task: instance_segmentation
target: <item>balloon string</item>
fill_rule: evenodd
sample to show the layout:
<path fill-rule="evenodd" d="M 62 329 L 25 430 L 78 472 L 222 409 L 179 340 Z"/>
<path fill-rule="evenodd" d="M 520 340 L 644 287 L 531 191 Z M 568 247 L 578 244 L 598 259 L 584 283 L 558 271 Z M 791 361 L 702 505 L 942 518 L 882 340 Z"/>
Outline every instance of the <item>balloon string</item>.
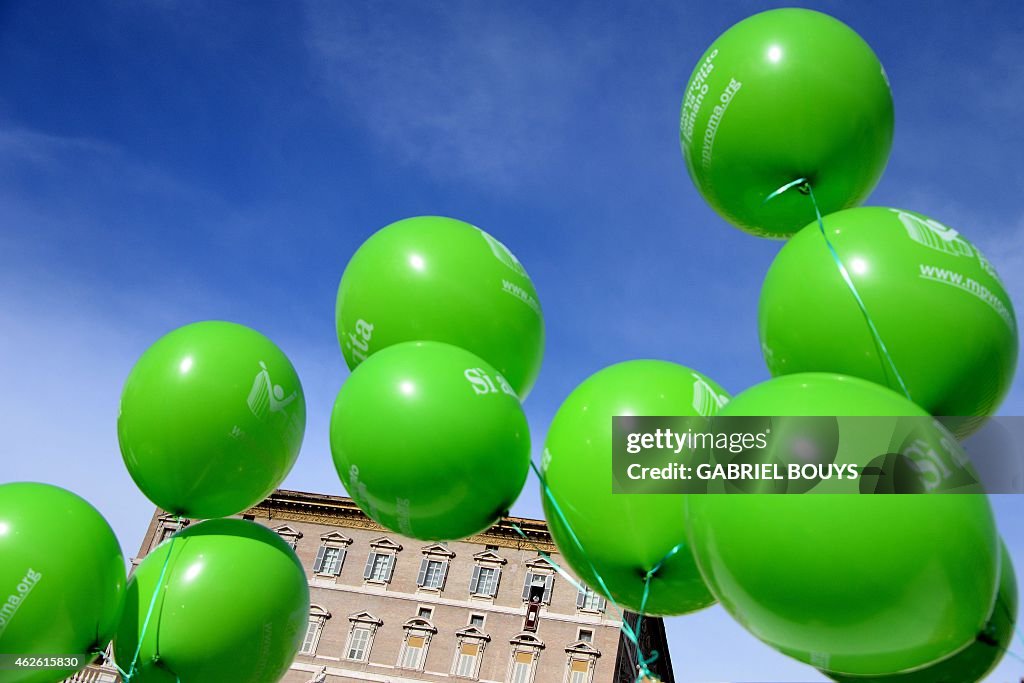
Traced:
<path fill-rule="evenodd" d="M 882 368 L 884 374 L 888 375 L 885 365 L 887 364 L 900 389 L 907 399 L 913 401 L 912 397 L 858 291 L 848 271 L 842 261 L 835 247 L 827 235 L 823 222 L 823 218 L 811 184 L 807 178 L 801 177 L 782 186 L 771 193 L 763 200 L 762 204 L 766 203 L 787 191 L 795 187 L 802 193 L 808 194 L 814 209 L 819 230 L 842 277 L 857 304 L 870 332 L 877 351 L 885 363 Z"/>
<path fill-rule="evenodd" d="M 164 583 L 177 533 L 181 530 L 183 523 L 183 517 L 175 516 L 177 526 L 169 541 L 164 562 L 140 632 L 138 643 L 127 673 L 117 667 L 122 676 L 123 683 L 129 683 L 137 673 L 136 669 L 146 633 L 151 620 L 160 591 L 165 587 Z"/>
<path fill-rule="evenodd" d="M 652 580 L 666 562 L 684 547 L 683 543 L 678 544 L 667 552 L 644 576 L 644 588 L 636 625 L 630 624 L 625 613 L 611 595 L 610 590 L 577 536 L 548 485 L 544 476 L 531 459 L 530 467 L 539 480 L 545 497 L 551 504 L 559 521 L 566 530 L 572 543 L 580 552 L 597 583 L 600 592 L 612 607 L 621 622 L 620 628 L 624 636 L 636 647 L 636 668 L 638 672 L 635 683 L 660 680 L 649 668 L 660 656 L 657 650 L 652 650 L 648 656 L 643 655 L 640 637 Z M 546 552 L 537 546 L 515 522 L 507 520 L 511 527 L 532 546 L 552 569 L 580 592 L 586 592 L 588 587 L 570 575 Z M 626 649 L 632 661 L 632 654 Z"/>

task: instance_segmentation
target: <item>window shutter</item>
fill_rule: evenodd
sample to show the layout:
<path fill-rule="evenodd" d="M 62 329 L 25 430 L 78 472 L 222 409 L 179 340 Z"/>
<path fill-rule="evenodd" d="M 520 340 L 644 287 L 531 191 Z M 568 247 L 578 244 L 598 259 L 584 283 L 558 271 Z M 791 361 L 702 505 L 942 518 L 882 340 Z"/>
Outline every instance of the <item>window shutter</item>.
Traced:
<path fill-rule="evenodd" d="M 529 652 L 521 651 L 516 653 L 515 660 L 517 664 L 522 664 L 531 665 L 533 661 L 533 655 Z"/>
<path fill-rule="evenodd" d="M 347 550 L 343 548 L 339 548 L 339 554 L 338 559 L 333 572 L 332 572 L 334 576 L 339 576 L 345 560 L 347 554 Z"/>
<path fill-rule="evenodd" d="M 495 568 L 495 572 L 494 577 L 492 590 L 490 594 L 493 597 L 497 596 L 498 590 L 501 574 L 501 567 Z"/>
<path fill-rule="evenodd" d="M 422 636 L 409 636 L 407 643 L 409 648 L 422 648 L 426 639 Z"/>
<path fill-rule="evenodd" d="M 553 587 L 554 574 L 550 574 L 545 577 L 545 586 L 542 601 L 547 604 L 550 604 Z"/>
<path fill-rule="evenodd" d="M 427 568 L 429 564 L 429 560 L 425 556 L 421 561 L 418 573 L 417 580 L 417 586 L 422 587 L 425 583 Z"/>
<path fill-rule="evenodd" d="M 369 579 L 372 575 L 373 565 L 376 554 L 375 552 L 370 552 L 368 556 L 363 575 L 364 580 Z"/>
<path fill-rule="evenodd" d="M 586 603 L 587 593 L 586 589 L 578 591 L 577 597 L 576 604 L 577 609 L 583 609 Z"/>
<path fill-rule="evenodd" d="M 586 673 L 589 667 L 587 661 L 578 659 L 572 660 L 571 671 L 574 672 L 579 672 Z"/>
<path fill-rule="evenodd" d="M 396 562 L 396 556 L 391 554 L 388 558 L 388 564 L 387 575 L 385 580 L 389 583 L 392 579 Z"/>
<path fill-rule="evenodd" d="M 530 589 L 532 585 L 533 577 L 533 572 L 527 572 L 524 583 L 522 598 L 525 601 L 529 601 L 529 597 Z"/>
<path fill-rule="evenodd" d="M 443 590 L 445 585 L 448 570 L 450 561 L 446 560 L 442 562 L 441 575 L 440 579 L 439 588 Z"/>
<path fill-rule="evenodd" d="M 606 608 L 607 601 L 604 597 L 600 597 L 602 598 L 599 598 L 598 607 L 598 611 L 604 612 Z"/>
<path fill-rule="evenodd" d="M 481 567 L 478 565 L 474 566 L 472 575 L 469 587 L 469 592 L 474 595 L 477 592 L 478 588 Z"/>
<path fill-rule="evenodd" d="M 324 557 L 326 550 L 326 545 L 321 545 L 318 550 L 315 561 L 313 567 L 314 573 L 321 572 L 323 568 Z"/>

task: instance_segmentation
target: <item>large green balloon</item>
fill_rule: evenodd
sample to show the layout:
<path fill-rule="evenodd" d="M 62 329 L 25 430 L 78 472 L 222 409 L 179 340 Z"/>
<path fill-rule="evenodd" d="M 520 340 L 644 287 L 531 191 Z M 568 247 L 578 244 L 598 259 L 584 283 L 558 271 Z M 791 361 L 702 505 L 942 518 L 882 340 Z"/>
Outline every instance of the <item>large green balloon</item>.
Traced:
<path fill-rule="evenodd" d="M 788 8 L 767 11 L 747 18 L 729 29 L 713 43 L 695 67 L 685 91 L 681 112 L 680 139 L 689 174 L 705 199 L 724 219 L 753 234 L 776 238 L 789 236 L 814 218 L 813 204 L 794 189 L 766 202 L 770 193 L 799 178 L 808 178 L 823 212 L 828 213 L 860 204 L 875 186 L 886 164 L 893 136 L 893 102 L 885 72 L 871 48 L 849 27 L 828 15 L 805 9 Z"/>
<path fill-rule="evenodd" d="M 142 355 L 125 382 L 117 430 L 124 462 L 136 484 L 152 502 L 171 513 L 194 518 L 212 518 L 236 514 L 260 501 L 282 482 L 298 456 L 305 426 L 305 403 L 302 388 L 293 366 L 279 348 L 261 334 L 238 324 L 210 321 L 183 326 L 161 338 Z"/>
<path fill-rule="evenodd" d="M 845 674 L 882 675 L 918 668 L 955 653 L 973 640 L 991 614 L 997 588 L 999 542 L 987 497 L 973 494 L 913 495 L 846 495 L 840 494 L 742 495 L 692 495 L 688 497 L 689 536 L 700 571 L 717 599 L 748 631 L 785 653 L 823 669 Z M 890 390 L 861 379 L 827 374 L 807 373 L 772 379 L 737 395 L 720 413 L 724 416 L 928 416 L 921 409 Z"/>
<path fill-rule="evenodd" d="M 644 588 L 643 577 L 677 545 L 685 542 L 684 494 L 612 494 L 612 417 L 617 416 L 712 416 L 729 397 L 720 386 L 702 374 L 674 363 L 654 360 L 635 360 L 610 366 L 589 377 L 573 391 L 558 410 L 547 437 L 542 467 L 550 494 L 544 496 L 545 516 L 552 534 L 565 560 L 588 585 L 601 592 L 595 569 L 618 604 L 640 611 Z M 690 548 L 684 547 L 664 563 L 652 580 L 645 610 L 649 614 L 670 615 L 692 612 L 715 602 L 696 569 Z"/>
<path fill-rule="evenodd" d="M 100 513 L 83 499 L 64 489 L 42 483 L 12 483 L 0 485 L 0 654 L 48 656 L 77 655 L 82 657 L 81 669 L 111 640 L 121 615 L 126 581 L 125 563 L 115 535 Z M 54 683 L 70 676 L 76 669 L 0 669 L 0 679 L 6 683 Z"/>
<path fill-rule="evenodd" d="M 425 216 L 401 220 L 378 231 L 359 248 L 346 267 L 338 289 L 336 308 L 337 333 L 348 368 L 354 369 L 371 354 L 396 343 L 423 340 L 446 342 L 473 352 L 494 367 L 507 379 L 521 399 L 525 399 L 539 374 L 544 349 L 544 327 L 540 304 L 532 282 L 517 258 L 498 240 L 472 225 L 446 217 Z"/>
<path fill-rule="evenodd" d="M 1001 554 L 999 593 L 987 624 L 974 641 L 961 651 L 939 662 L 913 672 L 881 677 L 854 677 L 822 672 L 840 683 L 974 683 L 983 679 L 998 665 L 1007 650 L 1011 647 L 1014 635 L 1018 605 L 1018 588 L 1011 559 L 1004 542 Z"/>
<path fill-rule="evenodd" d="M 128 585 L 126 610 L 115 639 L 115 656 L 121 669 L 128 669 L 138 648 L 135 683 L 172 683 L 176 677 L 183 683 L 275 683 L 284 675 L 299 648 L 309 616 L 309 592 L 305 572 L 294 552 L 277 534 L 260 525 L 240 519 L 216 519 L 189 526 L 153 550 L 136 569 Z M 142 633 L 155 591 L 158 595 L 143 637 Z"/>
<path fill-rule="evenodd" d="M 377 352 L 354 371 L 340 390 L 331 416 L 331 445 L 334 463 L 345 488 L 364 512 L 392 531 L 423 540 L 461 539 L 488 528 L 507 512 L 523 488 L 529 467 L 530 439 L 526 417 L 512 387 L 492 366 L 468 351 L 445 343 L 427 341 L 398 344 Z"/>
<path fill-rule="evenodd" d="M 995 411 L 1011 385 L 1018 353 L 1017 325 L 1012 304 L 994 269 L 976 247 L 944 225 L 915 212 L 869 206 L 825 216 L 823 226 L 863 302 L 913 401 L 935 416 L 965 416 L 971 418 L 955 429 L 960 436 L 969 432 Z M 761 294 L 759 319 L 762 347 L 770 371 L 775 375 L 827 370 L 859 377 L 901 390 L 815 221 L 792 238 L 778 254 L 767 275 Z"/>

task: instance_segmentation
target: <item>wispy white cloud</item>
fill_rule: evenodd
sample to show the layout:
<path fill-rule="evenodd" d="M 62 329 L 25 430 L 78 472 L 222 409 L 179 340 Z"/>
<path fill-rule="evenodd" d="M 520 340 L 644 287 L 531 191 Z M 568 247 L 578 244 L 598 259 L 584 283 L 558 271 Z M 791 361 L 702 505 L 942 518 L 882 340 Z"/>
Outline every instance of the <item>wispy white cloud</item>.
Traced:
<path fill-rule="evenodd" d="M 580 91 L 588 92 L 609 57 L 602 43 L 584 29 L 567 36 L 534 15 L 525 6 L 482 3 L 405 4 L 401 9 L 385 4 L 310 2 L 307 7 L 309 53 L 324 93 L 338 105 L 338 112 L 364 127 L 400 161 L 421 165 L 441 177 L 480 181 L 504 187 L 524 180 L 545 164 L 545 158 L 564 154 L 575 115 L 582 113 Z"/>

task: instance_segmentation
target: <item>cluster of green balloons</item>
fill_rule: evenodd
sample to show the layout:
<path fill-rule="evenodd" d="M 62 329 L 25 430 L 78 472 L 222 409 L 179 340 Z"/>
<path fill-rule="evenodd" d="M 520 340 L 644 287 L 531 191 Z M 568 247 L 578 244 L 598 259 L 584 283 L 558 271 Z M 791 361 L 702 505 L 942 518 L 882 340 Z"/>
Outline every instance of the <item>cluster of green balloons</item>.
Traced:
<path fill-rule="evenodd" d="M 258 503 L 283 482 L 298 456 L 305 427 L 305 400 L 297 372 L 282 351 L 262 334 L 236 323 L 210 321 L 186 325 L 157 340 L 138 360 L 124 385 L 118 421 L 118 436 L 123 459 L 134 481 L 152 502 L 179 518 L 209 519 L 178 532 L 147 555 L 130 578 L 124 595 L 125 609 L 113 639 L 116 661 L 136 683 L 210 682 L 271 683 L 279 680 L 299 649 L 309 610 L 309 592 L 304 572 L 293 550 L 275 533 L 251 521 L 222 518 L 238 514 Z M 247 580 L 239 580 L 238 569 L 244 568 Z"/>
<path fill-rule="evenodd" d="M 521 492 L 529 469 L 530 435 L 521 403 L 537 378 L 543 353 L 544 324 L 536 291 L 520 261 L 500 242 L 475 226 L 450 218 L 427 216 L 401 220 L 378 231 L 357 250 L 344 271 L 338 290 L 336 316 L 339 343 L 351 374 L 337 396 L 331 420 L 331 451 L 339 476 L 348 493 L 371 518 L 393 531 L 424 540 L 459 539 L 484 530 L 504 515 Z"/>
<path fill-rule="evenodd" d="M 708 48 L 693 71 L 681 103 L 680 140 L 689 175 L 705 200 L 729 222 L 760 237 L 789 238 L 767 273 L 759 303 L 760 344 L 772 379 L 741 393 L 721 410 L 721 416 L 938 416 L 962 439 L 997 410 L 1010 386 L 1017 362 L 1018 336 L 1014 308 L 997 274 L 983 254 L 956 231 L 921 213 L 893 208 L 859 207 L 881 176 L 891 147 L 894 116 L 886 73 L 871 49 L 853 30 L 827 15 L 804 9 L 777 9 L 757 14 L 731 27 Z M 815 666 L 838 681 L 978 681 L 999 662 L 1016 619 L 1016 584 L 985 495 L 821 496 L 693 495 L 686 497 L 687 541 L 710 593 L 747 629 L 780 651 Z M 936 421 L 924 440 L 956 444 L 955 438 Z"/>

